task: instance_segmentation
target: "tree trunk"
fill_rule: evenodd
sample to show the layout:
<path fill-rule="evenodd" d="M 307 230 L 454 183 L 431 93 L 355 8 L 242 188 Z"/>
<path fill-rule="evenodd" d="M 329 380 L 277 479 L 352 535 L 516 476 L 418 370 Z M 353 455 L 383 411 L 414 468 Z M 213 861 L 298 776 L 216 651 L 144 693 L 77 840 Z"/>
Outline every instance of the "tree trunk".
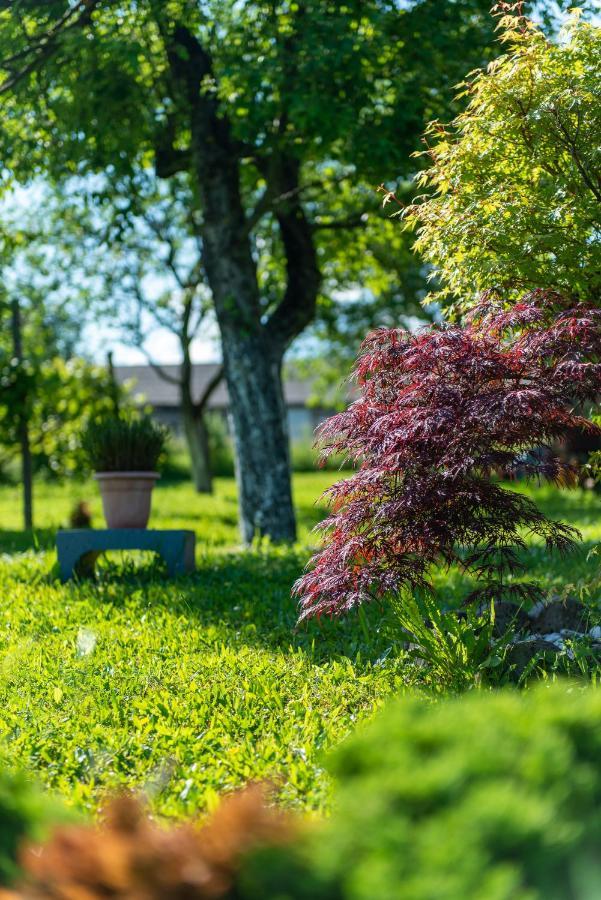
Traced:
<path fill-rule="evenodd" d="M 234 432 L 240 527 L 243 539 L 248 544 L 257 536 L 268 536 L 275 541 L 295 541 L 296 525 L 292 499 L 287 423 L 281 380 L 282 348 L 273 345 L 268 330 L 261 322 L 256 273 L 247 238 L 243 237 L 234 247 L 232 230 L 244 235 L 244 222 L 236 221 L 229 201 L 230 183 L 223 192 L 215 179 L 205 195 L 203 239 L 207 274 L 212 291 L 222 342 L 224 372 L 227 384 Z"/>
<path fill-rule="evenodd" d="M 244 541 L 248 543 L 257 535 L 265 535 L 276 541 L 293 541 L 296 537 L 296 526 L 291 491 L 288 442 L 281 383 L 281 366 L 283 347 L 274 348 L 261 317 L 258 283 L 240 191 L 238 151 L 231 137 L 228 122 L 220 116 L 218 100 L 213 91 L 204 87 L 204 81 L 212 76 L 211 59 L 185 26 L 175 28 L 169 58 L 172 71 L 190 115 L 192 166 L 203 214 L 202 234 L 204 262 L 222 338 L 224 365 L 234 431 L 241 531 Z"/>
<path fill-rule="evenodd" d="M 296 536 L 296 524 L 292 500 L 287 422 L 281 379 L 281 359 L 273 356 L 263 334 L 246 336 L 232 329 L 224 341 L 224 364 L 227 380 L 233 426 L 239 502 L 239 522 L 244 541 L 249 544 L 254 538 L 266 535 L 275 541 L 293 541 Z"/>
<path fill-rule="evenodd" d="M 194 485 L 197 492 L 210 494 L 213 490 L 209 442 L 205 418 L 205 412 L 209 398 L 221 379 L 221 371 L 218 371 L 205 388 L 203 395 L 195 402 L 193 395 L 193 366 L 191 356 L 191 338 L 189 332 L 190 317 L 192 308 L 191 302 L 186 302 L 180 337 L 182 352 L 182 363 L 180 375 L 180 397 L 185 433 L 189 451 Z"/>
<path fill-rule="evenodd" d="M 197 492 L 211 494 L 213 489 L 209 447 L 208 433 L 203 413 L 189 408 L 183 405 L 183 412 L 184 430 L 189 451 L 194 485 Z"/>
<path fill-rule="evenodd" d="M 20 414 L 19 429 L 19 438 L 21 454 L 24 520 L 24 530 L 31 530 L 33 526 L 33 482 L 32 461 L 29 434 L 29 425 L 26 411 L 27 407 L 26 398 L 23 398 L 23 406 Z M 14 299 L 11 304 L 12 320 L 12 330 L 13 350 L 15 358 L 19 363 L 23 362 L 23 353 L 20 312 L 18 301 Z"/>

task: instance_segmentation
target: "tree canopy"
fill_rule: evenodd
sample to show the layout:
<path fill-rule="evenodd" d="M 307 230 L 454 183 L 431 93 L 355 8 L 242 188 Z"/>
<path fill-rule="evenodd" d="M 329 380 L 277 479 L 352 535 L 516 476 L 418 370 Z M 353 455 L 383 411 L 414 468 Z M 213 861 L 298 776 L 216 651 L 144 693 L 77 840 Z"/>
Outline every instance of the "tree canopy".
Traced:
<path fill-rule="evenodd" d="M 168 57 L 170 32 L 182 22 L 210 53 L 214 70 L 207 85 L 217 94 L 221 110 L 230 119 L 235 137 L 249 151 L 248 161 L 272 157 L 285 145 L 298 157 L 343 161 L 380 179 L 411 152 L 423 122 L 448 110 L 449 88 L 464 74 L 466 62 L 480 60 L 493 33 L 487 3 L 477 0 L 443 4 L 428 0 L 401 5 L 395 0 L 351 0 L 343 4 L 319 0 L 239 3 L 234 0 L 180 0 L 113 3 L 88 1 L 88 15 L 73 20 L 56 45 L 4 98 L 4 166 L 19 172 L 52 169 L 59 178 L 68 170 L 111 167 L 125 169 L 155 153 L 162 138 L 175 137 L 176 149 L 183 150 L 189 138 L 187 122 L 174 101 Z M 38 35 L 51 32 L 71 5 L 62 0 L 18 1 L 0 13 L 0 65 L 8 79 Z M 41 115 L 27 116 L 22 103 L 35 95 Z M 41 136 L 61 139 L 38 143 Z"/>
<path fill-rule="evenodd" d="M 170 178 L 180 173 L 187 178 L 202 246 L 204 268 L 220 330 L 237 457 L 242 531 L 247 542 L 258 532 L 285 540 L 295 536 L 281 378 L 282 355 L 313 320 L 323 297 L 362 282 L 362 260 L 374 268 L 373 284 L 384 267 L 366 247 L 374 186 L 391 176 L 407 183 L 417 164 L 409 156 L 429 118 L 448 115 L 454 86 L 468 68 L 492 56 L 493 27 L 488 0 L 417 0 L 408 4 L 392 0 L 255 0 L 177 0 L 42 2 L 23 0 L 0 14 L 0 57 L 5 75 L 4 112 L 0 135 L 5 178 L 84 176 L 99 172 L 125 178 L 153 164 L 159 177 Z M 342 232 L 363 237 L 337 242 L 335 235 Z"/>

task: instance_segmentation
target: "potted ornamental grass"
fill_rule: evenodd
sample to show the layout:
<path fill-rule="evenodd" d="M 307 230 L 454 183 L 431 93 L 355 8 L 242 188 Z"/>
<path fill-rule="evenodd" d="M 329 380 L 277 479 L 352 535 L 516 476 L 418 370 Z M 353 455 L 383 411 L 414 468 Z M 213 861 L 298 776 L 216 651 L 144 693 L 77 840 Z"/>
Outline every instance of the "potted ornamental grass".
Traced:
<path fill-rule="evenodd" d="M 147 415 L 133 418 L 111 417 L 89 422 L 82 436 L 82 446 L 99 485 L 106 522 L 109 528 L 146 528 L 150 514 L 152 490 L 159 476 L 157 468 L 166 446 L 168 435 L 167 429 L 157 424 Z"/>

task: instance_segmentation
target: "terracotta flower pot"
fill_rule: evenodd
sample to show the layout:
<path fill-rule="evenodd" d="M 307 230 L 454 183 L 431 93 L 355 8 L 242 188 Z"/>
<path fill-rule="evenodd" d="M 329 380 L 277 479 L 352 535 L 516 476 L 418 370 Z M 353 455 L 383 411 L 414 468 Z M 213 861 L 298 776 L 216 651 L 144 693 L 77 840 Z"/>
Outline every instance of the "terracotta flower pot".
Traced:
<path fill-rule="evenodd" d="M 159 475 L 155 472 L 100 472 L 93 475 L 99 484 L 105 519 L 108 527 L 117 529 L 124 528 L 146 528 L 150 514 L 152 490 Z"/>

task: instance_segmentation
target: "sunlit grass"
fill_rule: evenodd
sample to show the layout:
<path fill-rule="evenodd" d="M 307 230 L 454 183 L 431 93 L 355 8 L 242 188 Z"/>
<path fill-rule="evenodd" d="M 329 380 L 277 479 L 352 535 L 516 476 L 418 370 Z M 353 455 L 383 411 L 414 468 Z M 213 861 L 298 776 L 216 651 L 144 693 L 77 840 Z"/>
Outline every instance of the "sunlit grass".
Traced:
<path fill-rule="evenodd" d="M 15 758 L 72 801 L 94 809 L 107 791 L 124 786 L 146 790 L 157 813 L 178 817 L 211 807 L 218 794 L 260 777 L 276 781 L 281 802 L 314 810 L 327 807 L 329 786 L 321 767 L 323 750 L 338 742 L 395 691 L 429 691 L 422 674 L 401 650 L 388 620 L 378 608 L 369 609 L 361 625 L 353 615 L 343 622 L 312 623 L 295 631 L 296 605 L 290 592 L 317 539 L 310 531 L 325 511 L 318 498 L 335 473 L 296 475 L 294 488 L 299 520 L 299 544 L 287 549 L 264 545 L 247 552 L 238 545 L 236 489 L 231 479 L 217 479 L 214 497 L 196 495 L 187 483 L 162 484 L 155 493 L 151 527 L 193 528 L 197 535 L 197 573 L 171 582 L 150 562 L 137 569 L 130 558 L 114 557 L 97 583 L 60 585 L 55 574 L 54 531 L 66 523 L 77 500 L 90 500 L 96 527 L 103 527 L 95 483 L 35 486 L 36 533 L 28 536 L 20 532 L 20 499 L 16 487 L 0 487 L 0 586 L 3 604 L 0 614 L 0 732 Z M 583 533 L 583 547 L 566 559 L 548 555 L 538 544 L 530 547 L 526 560 L 529 574 L 559 593 L 568 585 L 597 587 L 599 562 L 589 551 L 601 540 L 601 500 L 593 492 L 559 492 L 548 488 L 530 491 L 547 513 L 576 525 Z M 449 602 L 459 599 L 466 587 L 458 572 L 436 573 L 436 584 Z"/>

